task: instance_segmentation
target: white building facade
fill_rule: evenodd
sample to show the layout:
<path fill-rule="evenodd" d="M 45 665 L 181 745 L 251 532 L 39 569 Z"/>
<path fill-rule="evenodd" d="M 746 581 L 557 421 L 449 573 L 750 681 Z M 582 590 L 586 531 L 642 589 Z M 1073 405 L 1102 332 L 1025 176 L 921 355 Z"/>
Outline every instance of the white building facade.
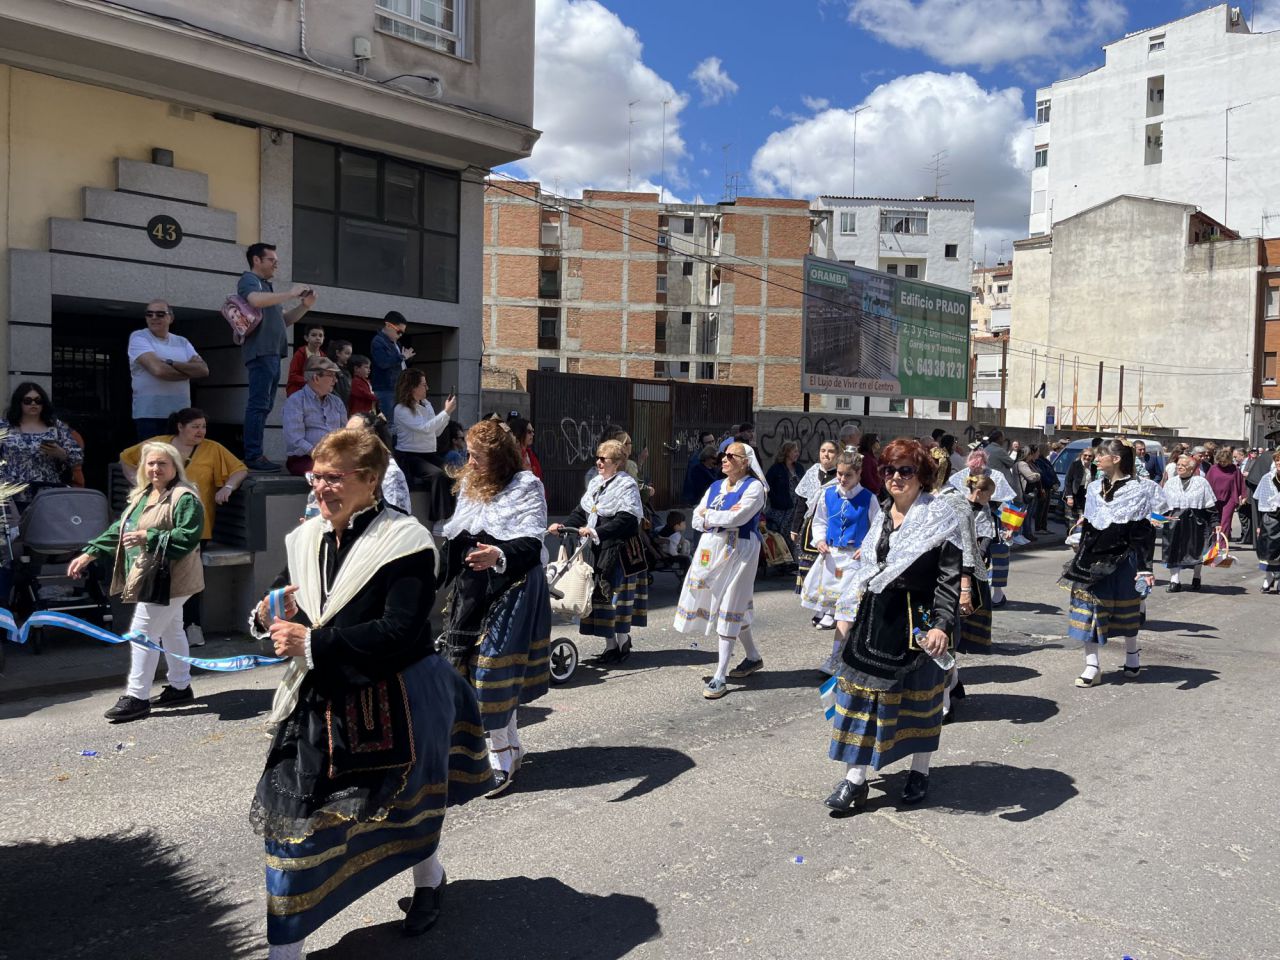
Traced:
<path fill-rule="evenodd" d="M 1251 34 L 1245 11 L 1221 4 L 1179 20 L 1129 35 L 1104 47 L 1105 65 L 1092 72 L 1038 90 L 1028 233 L 1034 237 L 1050 232 L 1054 224 L 1121 194 L 1152 197 L 1197 205 L 1208 215 L 1241 234 L 1266 236 L 1280 233 L 1280 193 L 1273 170 L 1280 150 L 1274 132 L 1280 128 L 1280 31 Z"/>

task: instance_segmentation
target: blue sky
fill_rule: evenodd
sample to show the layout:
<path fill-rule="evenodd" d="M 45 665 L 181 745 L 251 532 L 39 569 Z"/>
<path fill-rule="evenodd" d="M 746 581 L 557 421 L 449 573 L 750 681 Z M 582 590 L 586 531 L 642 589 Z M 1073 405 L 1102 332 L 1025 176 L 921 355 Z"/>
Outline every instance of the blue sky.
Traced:
<path fill-rule="evenodd" d="M 531 158 L 506 172 L 541 181 L 545 189 L 573 196 L 586 188 L 622 189 L 630 182 L 634 189 L 666 187 L 668 199 L 716 201 L 723 197 L 727 172 L 738 175 L 738 194 L 804 196 L 850 192 L 854 178 L 854 109 L 858 111 L 856 187 L 859 196 L 914 196 L 934 193 L 933 155 L 944 150 L 942 195 L 976 200 L 975 257 L 991 260 L 1025 234 L 1035 88 L 1102 64 L 1101 44 L 1214 4 L 1180 0 L 735 0 L 538 0 L 535 123 L 544 133 Z M 1259 30 L 1280 28 L 1280 0 L 1238 0 Z"/>

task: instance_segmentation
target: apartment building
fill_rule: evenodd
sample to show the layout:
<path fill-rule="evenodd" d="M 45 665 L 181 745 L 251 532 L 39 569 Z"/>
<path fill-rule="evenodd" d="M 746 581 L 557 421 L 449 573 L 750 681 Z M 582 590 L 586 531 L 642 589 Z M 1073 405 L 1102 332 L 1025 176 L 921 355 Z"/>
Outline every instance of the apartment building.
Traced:
<path fill-rule="evenodd" d="M 974 267 L 971 277 L 972 302 L 971 311 L 971 328 L 975 337 L 1008 332 L 1010 328 L 1010 323 L 1013 293 L 1013 272 L 1012 263 L 1000 262 L 993 266 Z"/>
<path fill-rule="evenodd" d="M 305 5 L 254 0 L 134 0 L 127 5 L 89 0 L 18 0 L 0 6 L 0 262 L 0 300 L 8 322 L 0 327 L 0 395 L 26 378 L 50 387 L 59 409 L 89 440 L 89 456 L 100 463 L 133 441 L 126 343 L 148 299 L 165 298 L 177 314 L 173 331 L 194 341 L 212 372 L 193 386 L 193 400 L 210 414 L 212 435 L 237 447 L 247 389 L 244 367 L 218 310 L 245 268 L 245 246 L 260 240 L 278 244 L 277 290 L 303 282 L 319 294 L 312 316 L 364 354 L 386 311 L 398 310 L 410 320 L 409 338 L 435 392 L 457 386 L 463 420 L 479 412 L 483 180 L 490 168 L 528 155 L 538 136 L 532 125 L 534 0 L 486 3 L 463 0 L 310 0 Z M 278 401 L 266 437 L 267 455 L 282 459 Z"/>
<path fill-rule="evenodd" d="M 807 201 L 742 197 L 718 204 L 659 203 L 656 194 L 586 190 L 580 199 L 568 200 L 544 192 L 538 183 L 491 178 L 485 192 L 484 328 L 485 338 L 484 384 L 497 389 L 523 389 L 528 369 L 724 383 L 754 388 L 756 407 L 793 408 L 801 406 L 800 369 L 803 258 L 810 250 L 811 219 Z"/>
<path fill-rule="evenodd" d="M 1028 230 L 1032 237 L 1049 233 L 1057 223 L 1122 194 L 1196 204 L 1214 219 L 1248 237 L 1280 234 L 1280 189 L 1273 174 L 1280 154 L 1274 132 L 1280 125 L 1280 31 L 1252 34 L 1246 9 L 1222 4 L 1154 28 L 1137 32 L 1104 46 L 1105 64 L 1086 74 L 1039 89 L 1036 94 L 1034 151 Z"/>

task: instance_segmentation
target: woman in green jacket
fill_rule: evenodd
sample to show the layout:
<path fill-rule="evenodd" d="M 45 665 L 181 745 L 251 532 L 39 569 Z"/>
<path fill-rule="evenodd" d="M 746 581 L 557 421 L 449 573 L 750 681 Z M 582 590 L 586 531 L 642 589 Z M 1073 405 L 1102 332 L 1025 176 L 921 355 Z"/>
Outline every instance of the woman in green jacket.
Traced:
<path fill-rule="evenodd" d="M 130 631 L 141 634 L 165 649 L 168 683 L 154 702 L 161 707 L 193 700 L 189 664 L 180 658 L 190 653 L 182 622 L 183 603 L 204 588 L 200 548 L 204 516 L 199 493 L 185 478 L 180 453 L 169 443 L 152 441 L 143 445 L 136 483 L 122 517 L 70 563 L 69 576 L 80 578 L 92 562 L 113 558 L 111 594 L 136 605 Z M 104 716 L 114 722 L 126 722 L 148 716 L 152 705 L 149 696 L 159 658 L 158 652 L 131 643 L 132 662 L 126 693 Z M 167 602 L 142 602 L 139 597 L 147 595 L 147 569 L 156 554 L 169 561 L 170 581 Z"/>

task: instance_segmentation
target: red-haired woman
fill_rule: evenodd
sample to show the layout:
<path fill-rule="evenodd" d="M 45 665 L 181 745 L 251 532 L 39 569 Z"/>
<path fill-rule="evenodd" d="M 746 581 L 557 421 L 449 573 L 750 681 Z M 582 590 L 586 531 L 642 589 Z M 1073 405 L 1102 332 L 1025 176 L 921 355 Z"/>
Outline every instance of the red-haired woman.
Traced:
<path fill-rule="evenodd" d="M 509 427 L 495 420 L 483 420 L 467 431 L 468 461 L 456 481 L 457 508 L 442 530 L 449 543 L 444 582 L 454 584 L 448 606 L 446 635 L 456 668 L 474 685 L 488 738 L 496 785 L 489 795 L 497 796 L 509 788 L 524 753 L 517 731 L 517 708 L 542 696 L 549 687 L 548 647 L 550 632 L 549 593 L 541 568 L 546 558 L 542 540 L 548 521 L 543 483 L 523 466 L 522 450 Z"/>
<path fill-rule="evenodd" d="M 910 755 L 911 765 L 901 797 L 903 804 L 919 804 L 927 795 L 929 762 L 939 743 L 947 672 L 933 658 L 946 655 L 958 617 L 963 551 L 955 510 L 928 492 L 934 483 L 936 464 L 918 441 L 898 438 L 883 449 L 879 471 L 890 501 L 864 540 L 858 565 L 850 574 L 840 602 L 856 609 L 836 688 L 836 707 L 829 756 L 847 766 L 845 774 L 825 803 L 841 814 L 864 809 L 868 794 L 867 773 Z"/>

